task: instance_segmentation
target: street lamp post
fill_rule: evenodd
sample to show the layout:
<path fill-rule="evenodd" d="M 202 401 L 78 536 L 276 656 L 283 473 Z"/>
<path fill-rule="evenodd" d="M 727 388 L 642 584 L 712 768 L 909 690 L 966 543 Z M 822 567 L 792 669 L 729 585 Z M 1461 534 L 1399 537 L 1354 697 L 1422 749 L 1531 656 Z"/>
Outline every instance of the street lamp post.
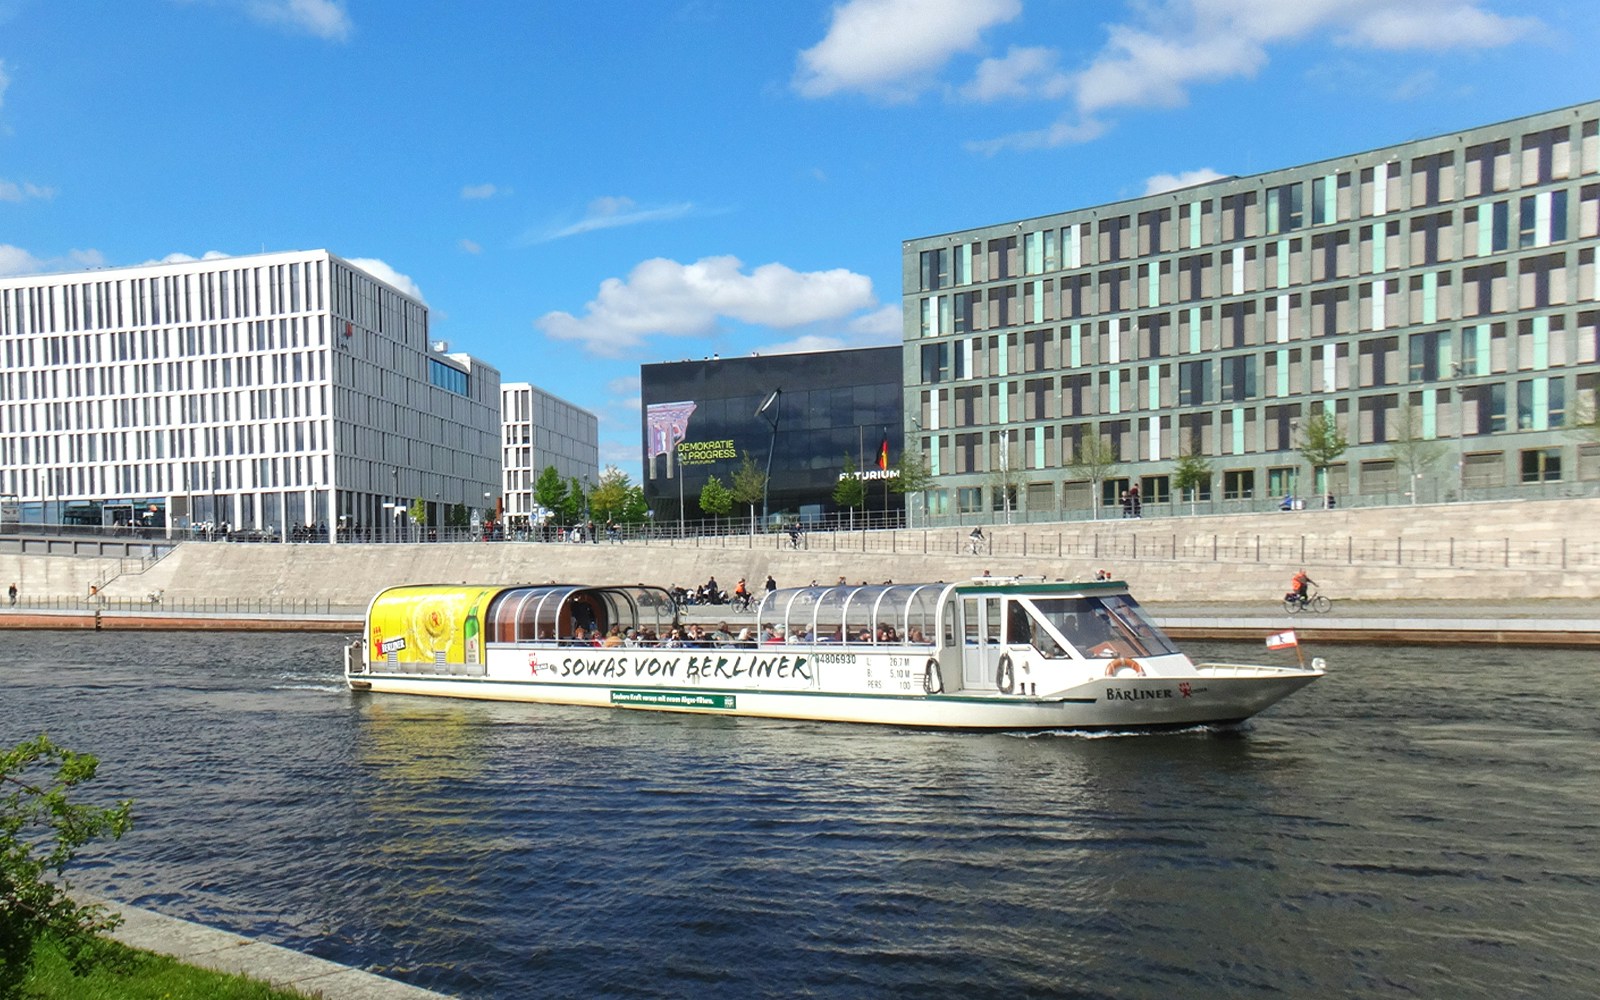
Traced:
<path fill-rule="evenodd" d="M 771 472 L 777 432 L 781 415 L 781 398 L 782 392 L 781 387 L 775 389 L 755 411 L 755 415 L 762 417 L 769 423 L 771 430 L 769 441 L 769 448 L 763 485 L 763 530 L 768 526 L 769 512 L 768 502 Z"/>

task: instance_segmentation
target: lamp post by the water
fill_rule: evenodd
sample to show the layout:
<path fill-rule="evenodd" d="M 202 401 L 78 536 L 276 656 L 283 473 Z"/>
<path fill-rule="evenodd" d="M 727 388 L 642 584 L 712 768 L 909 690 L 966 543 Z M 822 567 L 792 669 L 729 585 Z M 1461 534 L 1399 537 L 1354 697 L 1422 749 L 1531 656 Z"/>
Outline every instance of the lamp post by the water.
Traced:
<path fill-rule="evenodd" d="M 389 514 L 396 512 L 398 508 L 396 503 L 392 502 L 386 502 L 382 505 L 385 513 L 383 526 L 380 526 L 380 531 L 388 532 Z"/>
<path fill-rule="evenodd" d="M 776 436 L 781 415 L 781 396 L 782 392 L 781 387 L 774 390 L 756 410 L 755 415 L 763 418 L 769 423 L 771 430 L 765 476 L 763 482 L 763 529 L 767 528 L 769 513 L 768 502 L 773 455 L 775 450 Z"/>

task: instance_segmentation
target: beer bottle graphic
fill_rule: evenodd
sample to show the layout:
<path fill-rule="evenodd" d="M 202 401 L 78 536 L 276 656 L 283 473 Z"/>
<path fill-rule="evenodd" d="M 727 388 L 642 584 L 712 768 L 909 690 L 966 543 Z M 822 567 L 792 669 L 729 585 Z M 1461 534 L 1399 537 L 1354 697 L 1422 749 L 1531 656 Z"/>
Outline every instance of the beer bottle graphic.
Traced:
<path fill-rule="evenodd" d="M 478 615 L 478 607 L 475 602 L 469 609 L 464 624 L 464 662 L 468 664 L 477 664 L 480 660 L 480 625 Z"/>

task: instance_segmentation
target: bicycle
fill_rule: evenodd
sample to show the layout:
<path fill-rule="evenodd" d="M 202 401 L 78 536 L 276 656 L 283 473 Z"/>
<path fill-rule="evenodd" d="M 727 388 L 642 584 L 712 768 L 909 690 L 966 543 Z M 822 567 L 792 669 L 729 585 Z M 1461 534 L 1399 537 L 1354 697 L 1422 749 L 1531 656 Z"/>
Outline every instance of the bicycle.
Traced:
<path fill-rule="evenodd" d="M 1331 610 L 1332 602 L 1327 596 L 1309 590 L 1304 599 L 1292 592 L 1285 595 L 1283 602 L 1285 611 L 1291 614 L 1303 612 L 1324 614 Z"/>

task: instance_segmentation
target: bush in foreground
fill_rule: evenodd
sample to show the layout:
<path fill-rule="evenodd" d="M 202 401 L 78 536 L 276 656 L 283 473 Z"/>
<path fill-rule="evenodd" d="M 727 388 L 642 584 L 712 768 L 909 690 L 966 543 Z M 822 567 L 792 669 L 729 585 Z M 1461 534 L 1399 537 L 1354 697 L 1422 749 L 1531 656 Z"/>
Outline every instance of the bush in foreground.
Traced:
<path fill-rule="evenodd" d="M 45 734 L 0 753 L 0 998 L 18 997 L 41 939 L 50 934 L 71 970 L 84 971 L 92 965 L 105 940 L 99 936 L 119 922 L 98 905 L 81 905 L 72 900 L 61 877 L 81 846 L 99 837 L 120 838 L 130 826 L 131 802 L 125 800 L 110 808 L 73 803 L 69 796 L 82 784 L 93 779 L 98 765 L 97 758 L 58 747 Z"/>

